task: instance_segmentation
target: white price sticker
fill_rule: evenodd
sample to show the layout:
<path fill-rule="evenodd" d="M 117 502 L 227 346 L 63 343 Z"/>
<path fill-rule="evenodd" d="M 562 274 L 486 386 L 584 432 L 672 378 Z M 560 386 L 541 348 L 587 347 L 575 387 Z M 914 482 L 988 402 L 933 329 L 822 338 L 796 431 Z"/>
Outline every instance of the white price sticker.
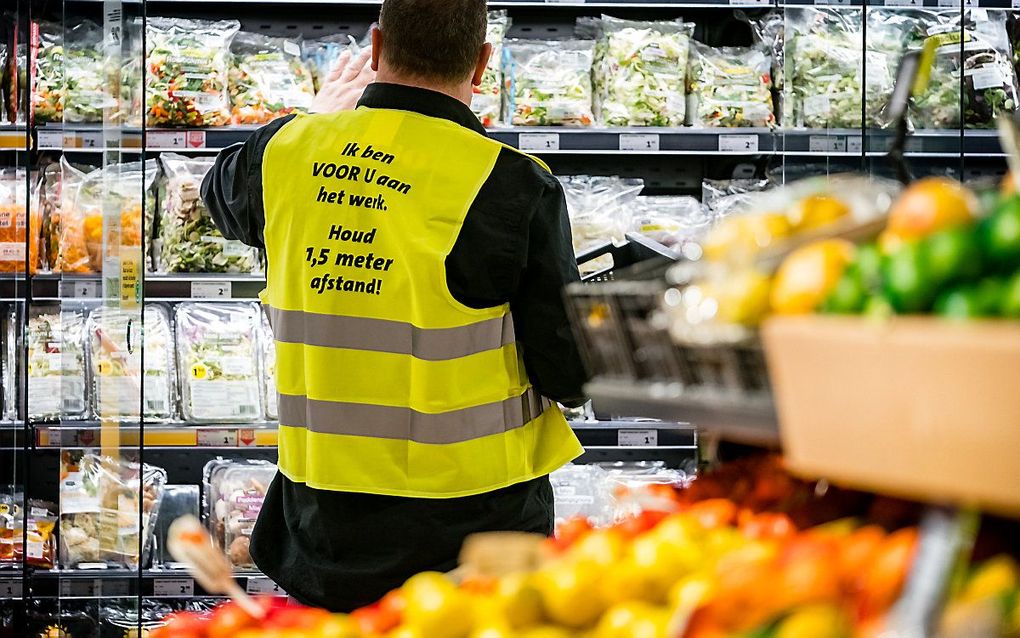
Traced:
<path fill-rule="evenodd" d="M 771 4 L 771 0 L 730 0 L 730 5 L 743 6 L 767 6 Z"/>
<path fill-rule="evenodd" d="M 153 597 L 190 597 L 194 595 L 194 581 L 190 578 L 156 578 L 153 582 Z"/>
<path fill-rule="evenodd" d="M 847 142 L 847 138 L 843 136 L 811 135 L 809 138 L 809 151 L 814 152 L 837 153 L 846 152 Z"/>
<path fill-rule="evenodd" d="M 7 579 L 5 580 L 0 580 L 0 599 L 21 598 L 23 597 L 23 582 L 19 579 Z"/>
<path fill-rule="evenodd" d="M 41 150 L 45 150 L 62 149 L 64 140 L 62 131 L 41 129 L 37 135 L 38 145 Z"/>
<path fill-rule="evenodd" d="M 166 130 L 150 130 L 147 134 L 146 144 L 151 148 L 183 149 L 187 147 L 188 137 L 186 131 Z"/>
<path fill-rule="evenodd" d="M 885 0 L 885 6 L 898 6 L 915 7 L 919 7 L 923 6 L 923 0 Z"/>
<path fill-rule="evenodd" d="M 720 134 L 718 140 L 718 150 L 721 152 L 733 152 L 751 154 L 757 153 L 759 148 L 757 135 L 732 135 Z"/>
<path fill-rule="evenodd" d="M 232 283 L 228 281 L 193 281 L 191 284 L 191 298 L 216 299 L 230 299 L 232 296 Z"/>
<path fill-rule="evenodd" d="M 624 151 L 658 151 L 660 147 L 660 136 L 657 134 L 625 134 L 620 134 L 619 141 L 619 150 Z"/>
<path fill-rule="evenodd" d="M 1011 0 L 1011 7 L 1014 8 L 1020 8 L 1020 0 Z"/>
<path fill-rule="evenodd" d="M 67 598 L 84 598 L 101 597 L 103 594 L 103 581 L 100 579 L 66 579 L 61 581 L 60 586 L 60 596 Z"/>
<path fill-rule="evenodd" d="M 236 429 L 202 429 L 197 431 L 196 442 L 199 447 L 237 447 L 238 443 L 238 435 Z"/>
<path fill-rule="evenodd" d="M 618 430 L 618 446 L 623 447 L 653 447 L 658 445 L 657 436 L 658 431 L 654 429 L 637 430 L 625 429 Z"/>
<path fill-rule="evenodd" d="M 847 136 L 847 152 L 852 153 L 863 153 L 863 137 L 859 136 Z"/>
<path fill-rule="evenodd" d="M 251 577 L 247 579 L 246 590 L 247 594 L 264 594 L 282 596 L 287 595 L 277 584 L 267 577 Z"/>
<path fill-rule="evenodd" d="M 558 133 L 520 133 L 518 141 L 518 146 L 520 150 L 527 151 L 555 151 L 560 149 L 560 138 Z"/>

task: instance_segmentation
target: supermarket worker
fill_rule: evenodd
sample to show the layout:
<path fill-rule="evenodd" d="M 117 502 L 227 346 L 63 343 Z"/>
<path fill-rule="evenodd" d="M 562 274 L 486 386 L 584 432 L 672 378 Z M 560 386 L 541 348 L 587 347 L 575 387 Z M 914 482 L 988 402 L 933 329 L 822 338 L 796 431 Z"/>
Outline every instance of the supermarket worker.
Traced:
<path fill-rule="evenodd" d="M 268 492 L 249 547 L 257 566 L 299 602 L 341 611 L 372 603 L 417 571 L 453 569 L 464 537 L 474 532 L 501 530 L 552 533 L 553 495 L 548 475 L 583 451 L 556 404 L 582 405 L 584 374 L 562 299 L 563 286 L 578 279 L 563 191 L 544 163 L 489 139 L 468 105 L 490 57 L 485 0 L 384 0 L 378 28 L 372 30 L 371 71 L 364 56 L 352 60 L 316 97 L 312 114 L 278 120 L 256 131 L 244 144 L 223 150 L 203 183 L 203 198 L 223 235 L 266 250 L 269 271 L 262 300 L 275 332 L 280 415 L 279 472 Z"/>

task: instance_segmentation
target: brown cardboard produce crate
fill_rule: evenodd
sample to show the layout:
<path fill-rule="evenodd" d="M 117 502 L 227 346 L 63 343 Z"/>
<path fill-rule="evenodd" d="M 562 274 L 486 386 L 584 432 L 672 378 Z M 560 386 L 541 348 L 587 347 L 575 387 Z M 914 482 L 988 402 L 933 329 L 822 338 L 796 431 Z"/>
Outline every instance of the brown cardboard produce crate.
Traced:
<path fill-rule="evenodd" d="M 885 321 L 846 317 L 809 316 L 773 318 L 765 323 L 763 335 L 770 377 L 776 401 L 783 452 L 792 471 L 866 489 L 929 501 L 976 505 L 1002 513 L 1020 514 L 1020 322 L 998 321 L 955 323 L 927 317 L 900 317 Z"/>

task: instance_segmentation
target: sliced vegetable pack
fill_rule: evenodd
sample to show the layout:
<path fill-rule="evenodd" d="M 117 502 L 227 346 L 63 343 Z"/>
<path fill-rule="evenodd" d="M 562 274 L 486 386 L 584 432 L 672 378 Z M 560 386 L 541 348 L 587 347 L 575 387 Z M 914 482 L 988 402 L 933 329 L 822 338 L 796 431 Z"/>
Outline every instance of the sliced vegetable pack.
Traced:
<path fill-rule="evenodd" d="M 261 124 L 294 112 L 307 112 L 315 92 L 310 72 L 301 57 L 301 48 L 298 42 L 289 39 L 268 37 L 260 34 L 241 32 L 234 37 L 231 44 L 232 62 L 230 71 L 229 88 L 231 99 L 231 123 L 236 124 Z"/>
<path fill-rule="evenodd" d="M 27 355 L 28 419 L 81 419 L 87 416 L 86 368 L 84 335 L 85 319 L 83 310 L 67 308 L 36 309 L 29 317 L 25 340 Z"/>
<path fill-rule="evenodd" d="M 488 61 L 480 84 L 473 87 L 471 109 L 485 127 L 502 124 L 502 67 L 503 45 L 511 22 L 505 10 L 489 11 L 488 18 L 486 40 L 492 47 L 492 52 Z"/>
<path fill-rule="evenodd" d="M 513 125 L 539 126 L 552 125 L 577 126 L 592 126 L 593 116 L 591 71 L 595 42 L 587 40 L 548 41 L 530 40 L 508 40 L 504 50 L 504 72 L 506 115 Z"/>
<path fill-rule="evenodd" d="M 711 47 L 695 41 L 691 47 L 691 58 L 688 70 L 689 107 L 689 123 L 694 126 L 717 127 L 773 127 L 776 123 L 772 100 L 771 58 L 761 47 Z"/>

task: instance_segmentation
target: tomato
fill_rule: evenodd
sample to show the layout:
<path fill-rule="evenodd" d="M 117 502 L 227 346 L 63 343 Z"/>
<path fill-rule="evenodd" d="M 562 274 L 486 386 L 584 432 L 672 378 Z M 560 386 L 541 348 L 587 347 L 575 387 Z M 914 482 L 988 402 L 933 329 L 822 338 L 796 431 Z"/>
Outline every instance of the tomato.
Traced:
<path fill-rule="evenodd" d="M 359 609 L 355 611 L 351 614 L 351 618 L 356 621 L 362 633 L 371 635 L 384 634 L 396 627 L 400 623 L 394 623 L 391 615 L 380 610 L 380 602 L 370 606 Z"/>
<path fill-rule="evenodd" d="M 746 518 L 740 525 L 741 532 L 748 538 L 755 539 L 777 539 L 784 538 L 794 535 L 797 531 L 796 527 L 786 514 L 780 513 L 763 512 Z"/>
<path fill-rule="evenodd" d="M 690 506 L 686 513 L 697 521 L 706 529 L 713 529 L 732 524 L 736 520 L 737 507 L 731 500 L 723 498 L 716 498 L 698 502 Z"/>
<path fill-rule="evenodd" d="M 385 595 L 380 601 L 378 605 L 379 619 L 382 624 L 386 626 L 393 627 L 399 626 L 403 621 L 404 613 L 407 605 L 403 590 L 397 589 Z"/>
<path fill-rule="evenodd" d="M 861 586 L 861 578 L 872 558 L 884 540 L 886 535 L 883 529 L 875 525 L 868 525 L 854 531 L 841 541 L 838 556 L 838 568 L 842 585 L 847 592 L 856 592 Z"/>
<path fill-rule="evenodd" d="M 255 625 L 257 621 L 249 614 L 234 603 L 226 603 L 215 610 L 209 620 L 206 630 L 208 638 L 232 638 L 243 629 Z"/>
<path fill-rule="evenodd" d="M 557 546 L 561 548 L 567 548 L 594 528 L 587 518 L 578 516 L 569 519 L 560 524 L 556 529 L 555 536 Z"/>
<path fill-rule="evenodd" d="M 150 638 L 199 638 L 205 635 L 205 631 L 208 624 L 208 617 L 189 612 L 175 612 L 170 614 L 164 619 L 165 625 L 150 633 Z"/>
<path fill-rule="evenodd" d="M 635 537 L 651 529 L 669 515 L 665 512 L 649 510 L 645 510 L 636 515 L 630 516 L 619 523 L 615 528 L 625 536 L 630 537 Z"/>
<path fill-rule="evenodd" d="M 281 607 L 273 610 L 262 625 L 268 628 L 281 628 L 312 629 L 320 625 L 331 615 L 327 610 L 303 607 Z"/>

